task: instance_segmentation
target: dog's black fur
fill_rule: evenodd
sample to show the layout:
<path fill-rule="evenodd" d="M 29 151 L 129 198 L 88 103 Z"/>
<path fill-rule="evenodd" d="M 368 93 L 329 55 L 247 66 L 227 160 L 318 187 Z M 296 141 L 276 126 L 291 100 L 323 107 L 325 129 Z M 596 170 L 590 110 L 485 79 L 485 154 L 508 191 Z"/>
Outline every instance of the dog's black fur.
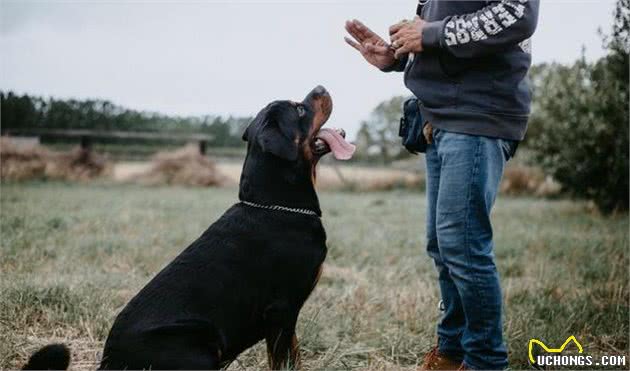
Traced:
<path fill-rule="evenodd" d="M 257 208 L 238 203 L 230 208 L 195 241 L 151 280 L 128 304 L 117 317 L 107 339 L 100 369 L 217 369 L 230 363 L 244 350 L 265 338 L 271 368 L 300 367 L 295 328 L 299 311 L 317 282 L 326 253 L 326 235 L 319 217 L 291 212 Z M 313 152 L 314 136 L 330 114 L 332 102 L 326 90 L 318 86 L 302 102 L 276 101 L 264 108 L 250 124 L 242 138 L 249 143 L 240 183 L 239 198 L 252 203 L 310 209 L 320 215 L 319 203 L 314 187 L 314 168 L 319 156 Z"/>

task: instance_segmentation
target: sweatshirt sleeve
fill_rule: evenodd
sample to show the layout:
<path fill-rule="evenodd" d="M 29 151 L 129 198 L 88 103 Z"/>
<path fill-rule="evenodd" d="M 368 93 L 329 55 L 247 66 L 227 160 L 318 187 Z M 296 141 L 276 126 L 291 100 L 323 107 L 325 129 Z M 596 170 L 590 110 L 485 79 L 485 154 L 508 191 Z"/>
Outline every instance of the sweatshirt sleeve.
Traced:
<path fill-rule="evenodd" d="M 450 16 L 440 21 L 427 22 L 423 31 L 423 46 L 424 50 L 445 49 L 458 58 L 472 58 L 494 53 L 519 43 L 531 37 L 535 30 L 538 20 L 539 0 L 504 0 L 500 1 L 488 1 L 488 5 L 473 13 L 467 14 Z"/>
<path fill-rule="evenodd" d="M 406 56 L 401 57 L 401 59 L 396 59 L 393 64 L 389 66 L 382 69 L 380 70 L 383 72 L 390 72 L 394 71 L 396 72 L 400 72 L 404 71 L 408 60 L 408 55 L 404 55 Z"/>

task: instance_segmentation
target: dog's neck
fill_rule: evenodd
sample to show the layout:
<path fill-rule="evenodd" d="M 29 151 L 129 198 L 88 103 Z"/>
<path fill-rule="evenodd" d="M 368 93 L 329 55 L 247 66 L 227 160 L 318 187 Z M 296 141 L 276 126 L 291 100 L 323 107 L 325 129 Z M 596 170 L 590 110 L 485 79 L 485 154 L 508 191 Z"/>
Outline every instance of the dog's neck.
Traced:
<path fill-rule="evenodd" d="M 275 205 L 289 208 L 306 209 L 314 211 L 320 217 L 321 211 L 317 195 L 312 182 L 310 166 L 302 166 L 280 161 L 271 155 L 263 153 L 252 155 L 248 153 L 242 170 L 239 189 L 239 200 L 246 201 L 262 205 Z"/>

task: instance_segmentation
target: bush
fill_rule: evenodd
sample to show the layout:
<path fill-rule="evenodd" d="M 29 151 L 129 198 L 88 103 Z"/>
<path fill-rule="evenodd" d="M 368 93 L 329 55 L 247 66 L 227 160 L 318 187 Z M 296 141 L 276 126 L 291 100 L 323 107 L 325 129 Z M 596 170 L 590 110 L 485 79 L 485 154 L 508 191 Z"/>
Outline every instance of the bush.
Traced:
<path fill-rule="evenodd" d="M 588 63 L 583 59 L 570 66 L 553 64 L 538 66 L 531 71 L 535 97 L 532 109 L 531 125 L 529 131 L 528 146 L 533 149 L 536 163 L 561 183 L 563 190 L 576 197 L 592 199 L 601 210 L 606 213 L 628 209 L 628 166 L 629 133 L 628 118 L 628 57 L 627 34 L 615 29 L 613 40 L 608 43 L 609 54 L 595 63 Z M 628 0 L 620 0 L 616 13 L 616 25 L 628 23 Z"/>

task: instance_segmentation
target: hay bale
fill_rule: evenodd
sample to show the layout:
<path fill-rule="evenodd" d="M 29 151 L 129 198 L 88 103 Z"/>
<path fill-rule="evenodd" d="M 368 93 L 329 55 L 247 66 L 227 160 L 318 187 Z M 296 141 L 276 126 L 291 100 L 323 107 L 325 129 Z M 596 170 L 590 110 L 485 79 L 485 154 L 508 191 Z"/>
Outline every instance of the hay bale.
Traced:
<path fill-rule="evenodd" d="M 549 197 L 554 196 L 560 193 L 561 189 L 560 185 L 549 176 L 545 176 L 542 170 L 536 167 L 520 165 L 514 165 L 506 167 L 500 189 L 501 193 L 512 195 L 531 195 L 543 197 Z"/>
<path fill-rule="evenodd" d="M 0 137 L 0 180 L 7 180 L 20 181 L 34 179 L 43 179 L 45 175 L 46 163 L 46 157 L 49 156 L 49 151 L 38 145 L 31 146 L 27 148 L 21 147 L 17 144 L 13 142 L 7 137 Z"/>
<path fill-rule="evenodd" d="M 51 179 L 75 181 L 86 181 L 105 174 L 111 169 L 105 157 L 78 147 L 66 152 L 56 152 L 39 145 L 21 146 L 17 144 L 8 137 L 1 137 L 0 142 L 0 180 L 21 181 L 39 179 Z"/>
<path fill-rule="evenodd" d="M 75 181 L 86 181 L 108 173 L 111 168 L 104 157 L 86 149 L 77 147 L 68 152 L 54 153 L 50 156 L 50 161 L 47 162 L 46 173 L 47 177 L 53 179 L 59 179 Z"/>
<path fill-rule="evenodd" d="M 500 187 L 500 191 L 505 194 L 514 195 L 530 195 L 534 194 L 539 185 L 544 181 L 544 174 L 538 169 L 527 166 L 520 165 L 506 166 Z"/>
<path fill-rule="evenodd" d="M 161 185 L 165 184 L 170 185 L 199 186 L 220 186 L 227 180 L 217 171 L 215 163 L 207 157 L 199 153 L 198 146 L 191 144 L 174 151 L 164 152 L 160 152 L 153 156 L 151 167 L 146 173 L 140 174 L 134 177 L 136 181 L 149 185 Z"/>

